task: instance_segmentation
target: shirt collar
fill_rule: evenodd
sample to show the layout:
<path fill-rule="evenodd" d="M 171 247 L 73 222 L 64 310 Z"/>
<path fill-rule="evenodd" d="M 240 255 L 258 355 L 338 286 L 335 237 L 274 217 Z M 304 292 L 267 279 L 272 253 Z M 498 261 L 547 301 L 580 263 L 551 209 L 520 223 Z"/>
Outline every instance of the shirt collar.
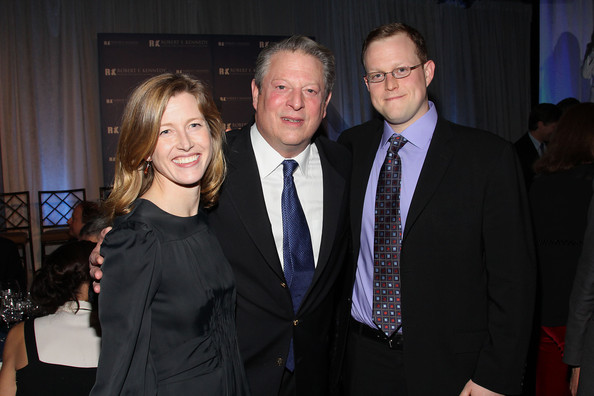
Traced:
<path fill-rule="evenodd" d="M 307 165 L 310 158 L 311 148 L 311 143 L 299 154 L 293 158 L 285 158 L 276 151 L 262 136 L 258 130 L 255 122 L 250 129 L 250 135 L 254 152 L 256 159 L 260 176 L 260 178 L 265 178 L 275 171 L 282 163 L 286 159 L 294 159 L 299 165 L 296 172 L 300 172 L 305 176 L 307 176 Z"/>
<path fill-rule="evenodd" d="M 426 151 L 429 145 L 437 122 L 438 116 L 433 102 L 428 101 L 429 109 L 425 114 L 402 132 L 401 135 L 406 138 L 409 143 L 416 147 Z M 391 136 L 395 133 L 386 120 L 384 122 L 384 127 L 381 142 L 382 146 L 386 145 Z"/>
<path fill-rule="evenodd" d="M 85 311 L 89 311 L 92 310 L 92 305 L 90 302 L 86 301 L 79 300 L 78 303 L 78 307 L 76 301 L 67 301 L 65 304 L 58 308 L 58 311 L 64 311 L 73 313 L 81 310 Z"/>
<path fill-rule="evenodd" d="M 541 142 L 533 136 L 531 132 L 529 130 L 528 135 L 529 137 L 536 149 L 539 150 L 540 146 L 543 143 Z"/>

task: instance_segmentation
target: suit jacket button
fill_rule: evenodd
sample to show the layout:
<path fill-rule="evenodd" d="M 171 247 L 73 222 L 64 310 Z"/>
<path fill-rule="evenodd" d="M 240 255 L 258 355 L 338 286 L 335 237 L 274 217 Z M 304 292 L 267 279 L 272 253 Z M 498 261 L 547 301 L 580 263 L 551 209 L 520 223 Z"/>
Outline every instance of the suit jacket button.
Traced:
<path fill-rule="evenodd" d="M 282 357 L 278 357 L 275 362 L 276 366 L 281 367 L 284 365 L 283 362 L 283 361 Z"/>
<path fill-rule="evenodd" d="M 280 285 L 284 288 L 286 288 L 287 287 L 286 283 L 282 282 Z"/>
<path fill-rule="evenodd" d="M 293 321 L 294 326 L 297 326 L 299 322 L 299 320 L 297 319 Z"/>

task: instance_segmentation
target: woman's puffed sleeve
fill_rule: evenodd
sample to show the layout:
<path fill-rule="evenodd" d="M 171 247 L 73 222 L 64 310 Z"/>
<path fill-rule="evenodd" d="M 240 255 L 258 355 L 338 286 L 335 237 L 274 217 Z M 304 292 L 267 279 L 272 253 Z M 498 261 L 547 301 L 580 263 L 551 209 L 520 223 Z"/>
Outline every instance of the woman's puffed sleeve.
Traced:
<path fill-rule="evenodd" d="M 108 395 L 147 395 L 156 394 L 156 380 L 149 353 L 151 330 L 151 302 L 156 292 L 161 271 L 155 265 L 160 255 L 159 244 L 150 228 L 143 224 L 129 221 L 116 226 L 106 237 L 101 248 L 101 253 L 105 258 L 99 298 L 99 314 L 102 331 L 102 344 L 96 381 L 91 396 Z"/>

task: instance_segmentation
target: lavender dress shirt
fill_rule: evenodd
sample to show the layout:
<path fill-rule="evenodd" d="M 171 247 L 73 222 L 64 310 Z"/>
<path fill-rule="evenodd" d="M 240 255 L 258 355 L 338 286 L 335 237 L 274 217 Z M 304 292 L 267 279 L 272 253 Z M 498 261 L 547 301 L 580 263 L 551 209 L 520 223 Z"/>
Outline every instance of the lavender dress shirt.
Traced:
<path fill-rule="evenodd" d="M 379 175 L 389 146 L 389 138 L 395 133 L 391 128 L 388 123 L 384 121 L 384 128 L 380 144 L 375 157 L 369 177 L 365 195 L 362 218 L 360 248 L 358 258 L 356 276 L 353 292 L 351 315 L 354 319 L 373 328 L 377 328 L 372 319 L 374 248 L 375 198 Z M 429 101 L 429 111 L 401 133 L 409 141 L 399 150 L 402 166 L 402 174 L 400 203 L 402 225 L 406 224 L 407 215 L 436 124 L 438 117 L 434 104 Z"/>

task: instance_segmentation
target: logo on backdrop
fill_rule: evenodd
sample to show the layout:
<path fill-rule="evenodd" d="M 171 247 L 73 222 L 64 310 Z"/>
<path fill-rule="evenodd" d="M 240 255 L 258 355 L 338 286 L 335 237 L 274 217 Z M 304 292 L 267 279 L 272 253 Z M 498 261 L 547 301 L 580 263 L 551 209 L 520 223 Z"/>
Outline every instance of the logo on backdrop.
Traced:
<path fill-rule="evenodd" d="M 252 101 L 252 97 L 247 97 L 229 96 L 222 96 L 217 99 L 222 102 L 241 101 L 247 101 L 251 102 Z"/>
<path fill-rule="evenodd" d="M 112 185 L 115 156 L 119 134 L 119 127 L 125 103 L 133 88 L 151 76 L 167 72 L 188 74 L 205 82 L 211 90 L 224 121 L 227 129 L 241 128 L 253 118 L 253 111 L 250 85 L 255 72 L 255 62 L 259 51 L 270 43 L 286 38 L 277 36 L 189 35 L 167 34 L 131 34 L 101 33 L 98 36 L 100 93 L 104 181 L 104 185 Z"/>
<path fill-rule="evenodd" d="M 248 75 L 252 78 L 255 73 L 255 68 L 249 67 L 238 67 L 234 68 L 228 67 L 221 67 L 218 69 L 218 73 L 220 76 L 241 75 Z"/>
<path fill-rule="evenodd" d="M 133 68 L 127 67 L 129 68 L 108 68 L 104 69 L 105 71 L 105 76 L 150 76 L 168 72 L 168 68 L 153 68 L 149 67 L 139 68 L 131 67 Z"/>
<path fill-rule="evenodd" d="M 182 48 L 186 47 L 207 48 L 208 46 L 208 40 L 194 39 L 149 39 L 148 44 L 149 48 Z"/>

